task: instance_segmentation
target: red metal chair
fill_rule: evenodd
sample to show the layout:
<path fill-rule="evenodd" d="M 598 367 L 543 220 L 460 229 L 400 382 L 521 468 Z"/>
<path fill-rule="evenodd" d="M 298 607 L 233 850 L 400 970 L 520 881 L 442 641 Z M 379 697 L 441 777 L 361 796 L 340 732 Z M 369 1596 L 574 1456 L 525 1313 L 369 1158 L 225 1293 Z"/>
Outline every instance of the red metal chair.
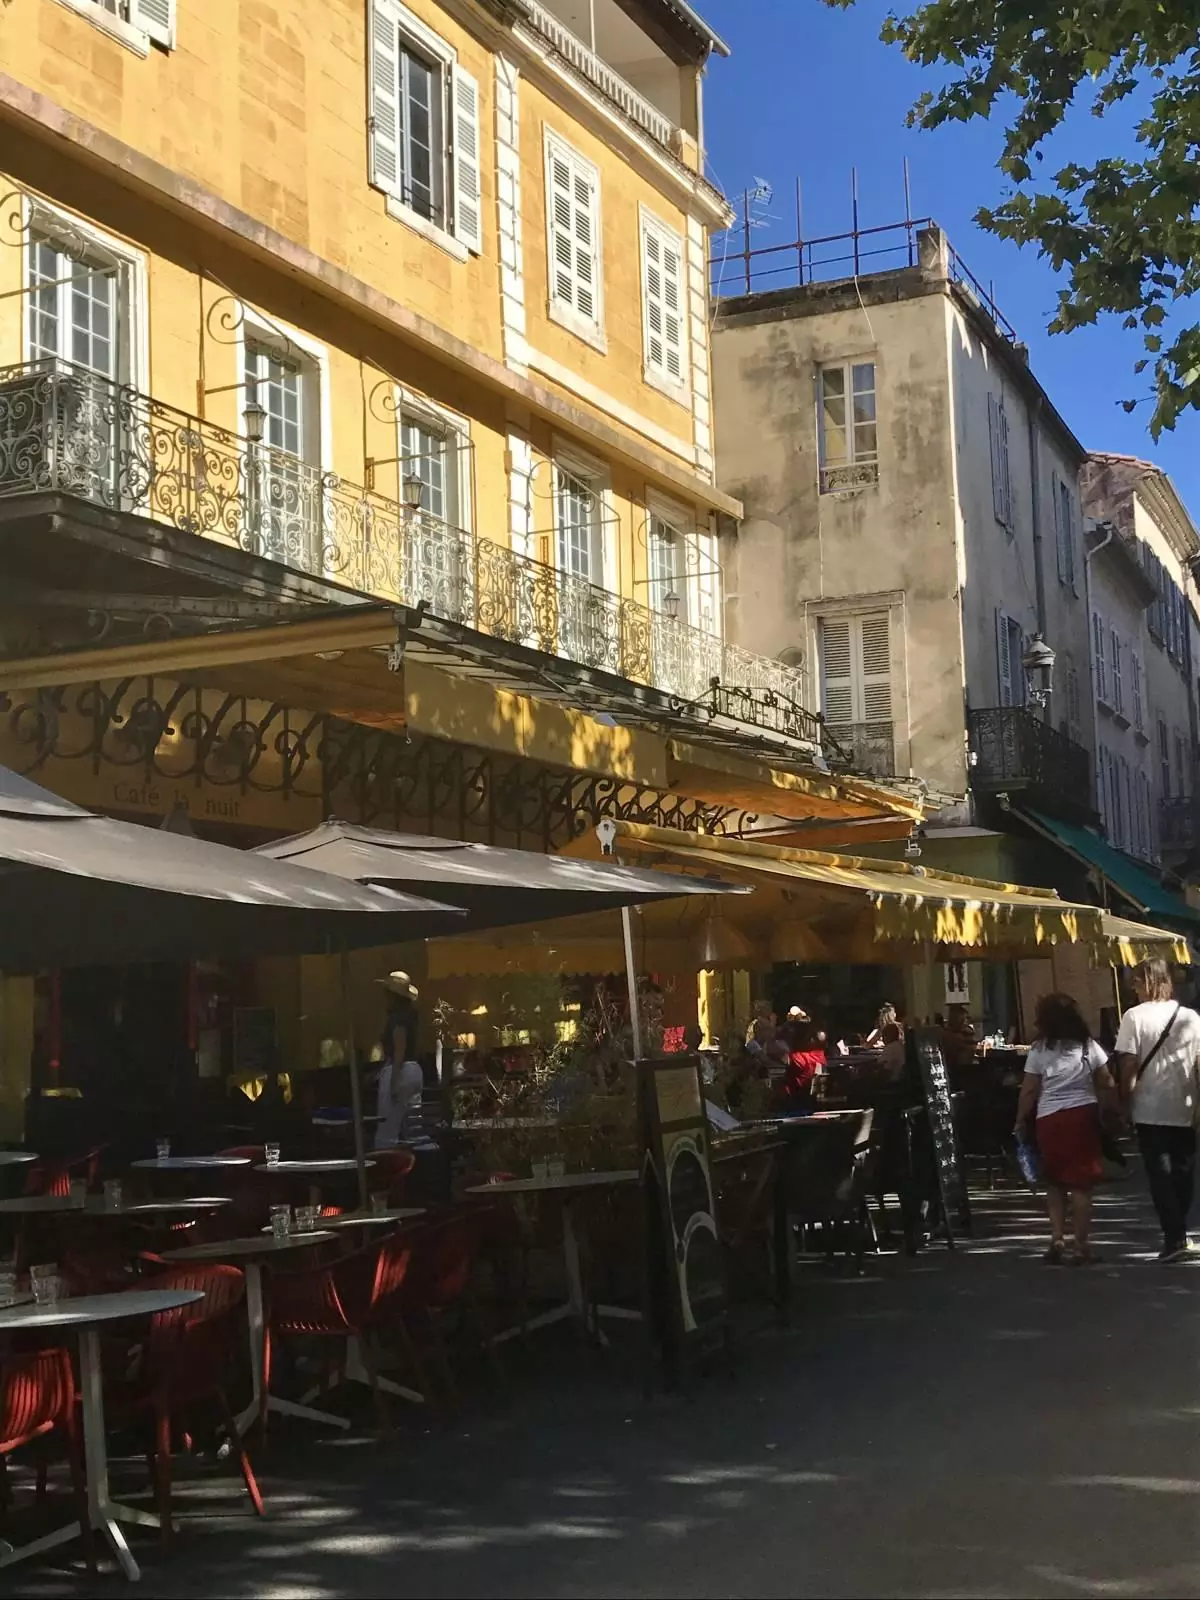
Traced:
<path fill-rule="evenodd" d="M 382 1433 L 390 1433 L 391 1424 L 385 1389 L 380 1380 L 378 1335 L 383 1327 L 396 1331 L 422 1395 L 428 1392 L 422 1365 L 400 1316 L 394 1311 L 407 1277 L 411 1253 L 407 1237 L 396 1234 L 330 1262 L 288 1271 L 272 1271 L 269 1287 L 269 1317 L 261 1420 L 265 1431 L 273 1349 L 277 1342 L 304 1337 L 317 1338 L 335 1347 L 327 1352 L 317 1393 L 324 1393 L 346 1375 L 351 1340 L 356 1341 Z"/>
<path fill-rule="evenodd" d="M 169 1544 L 172 1536 L 171 1445 L 173 1427 L 202 1407 L 214 1404 L 227 1432 L 256 1514 L 265 1514 L 260 1490 L 228 1400 L 226 1385 L 240 1345 L 239 1330 L 234 1314 L 244 1295 L 244 1273 L 232 1266 L 213 1264 L 170 1267 L 154 1276 L 154 1289 L 195 1289 L 203 1292 L 204 1300 L 153 1316 L 140 1346 L 134 1376 L 106 1378 L 106 1406 L 110 1421 L 128 1423 L 144 1420 L 153 1423 L 154 1446 L 149 1458 L 159 1506 L 163 1542 Z"/>
<path fill-rule="evenodd" d="M 76 1408 L 76 1388 L 70 1356 L 65 1349 L 51 1348 L 29 1353 L 7 1355 L 0 1364 L 0 1506 L 6 1507 L 10 1500 L 6 1475 L 9 1454 L 35 1441 L 60 1431 L 71 1474 L 75 1502 L 88 1571 L 95 1572 L 94 1542 L 89 1513 Z M 44 1462 L 37 1467 L 36 1493 L 39 1506 L 45 1497 L 46 1469 Z"/>
<path fill-rule="evenodd" d="M 38 1196 L 69 1197 L 71 1179 L 84 1179 L 90 1191 L 96 1184 L 103 1147 L 95 1147 L 78 1156 L 66 1158 L 51 1158 L 41 1159 L 29 1166 L 24 1187 L 25 1196 Z"/>
<path fill-rule="evenodd" d="M 450 1311 L 458 1310 L 462 1324 L 468 1326 L 497 1378 L 503 1374 L 483 1321 L 473 1284 L 478 1218 L 470 1214 L 454 1216 L 416 1228 L 406 1235 L 412 1250 L 412 1262 L 395 1309 L 405 1320 L 415 1341 L 423 1331 L 442 1375 L 449 1403 L 457 1406 L 459 1394 L 441 1324 Z"/>
<path fill-rule="evenodd" d="M 368 1176 L 378 1184 L 381 1179 L 386 1187 L 389 1205 L 400 1205 L 403 1200 L 405 1182 L 415 1167 L 416 1157 L 411 1150 L 404 1148 L 383 1148 L 370 1152 L 370 1158 L 375 1164 L 375 1171 Z"/>

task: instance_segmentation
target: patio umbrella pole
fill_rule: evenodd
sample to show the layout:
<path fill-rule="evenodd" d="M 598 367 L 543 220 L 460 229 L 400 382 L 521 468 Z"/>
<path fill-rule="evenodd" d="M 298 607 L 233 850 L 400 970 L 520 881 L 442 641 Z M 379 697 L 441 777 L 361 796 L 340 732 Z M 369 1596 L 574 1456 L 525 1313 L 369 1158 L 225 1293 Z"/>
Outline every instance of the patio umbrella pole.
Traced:
<path fill-rule="evenodd" d="M 350 1081 L 355 1154 L 360 1210 L 368 1208 L 367 1176 L 362 1098 L 353 1009 L 351 1001 L 351 976 L 348 946 L 343 942 L 341 949 L 341 980 L 346 1040 L 349 1053 Z"/>
<path fill-rule="evenodd" d="M 621 914 L 627 977 L 633 1050 L 634 1060 L 640 1060 L 643 1054 L 636 967 L 635 963 L 631 912 L 629 907 L 622 907 Z"/>

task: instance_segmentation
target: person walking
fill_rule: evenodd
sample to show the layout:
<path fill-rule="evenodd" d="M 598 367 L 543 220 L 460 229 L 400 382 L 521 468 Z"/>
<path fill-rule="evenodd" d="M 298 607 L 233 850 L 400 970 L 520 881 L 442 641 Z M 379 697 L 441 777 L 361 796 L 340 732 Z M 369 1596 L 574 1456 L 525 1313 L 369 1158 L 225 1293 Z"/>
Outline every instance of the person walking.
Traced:
<path fill-rule="evenodd" d="M 1132 982 L 1139 1002 L 1125 1013 L 1116 1036 L 1115 1055 L 1123 1100 L 1131 1115 L 1163 1237 L 1157 1259 L 1166 1264 L 1188 1256 L 1187 1222 L 1193 1199 L 1197 1145 L 1196 1120 L 1200 1066 L 1200 1015 L 1175 1001 L 1170 969 L 1165 961 L 1151 959 L 1134 970 Z"/>
<path fill-rule="evenodd" d="M 1116 1094 L 1104 1051 L 1093 1039 L 1073 997 L 1064 993 L 1051 993 L 1038 999 L 1035 1015 L 1036 1039 L 1028 1055 L 1020 1091 L 1015 1132 L 1019 1138 L 1028 1139 L 1031 1121 L 1036 1123 L 1036 1141 L 1045 1180 L 1052 1239 L 1043 1259 L 1052 1265 L 1069 1260 L 1080 1265 L 1096 1260 L 1090 1245 L 1092 1192 L 1103 1173 L 1100 1120 L 1101 1101 L 1116 1107 Z M 1065 1241 L 1068 1205 L 1075 1247 L 1074 1257 L 1065 1256 Z"/>

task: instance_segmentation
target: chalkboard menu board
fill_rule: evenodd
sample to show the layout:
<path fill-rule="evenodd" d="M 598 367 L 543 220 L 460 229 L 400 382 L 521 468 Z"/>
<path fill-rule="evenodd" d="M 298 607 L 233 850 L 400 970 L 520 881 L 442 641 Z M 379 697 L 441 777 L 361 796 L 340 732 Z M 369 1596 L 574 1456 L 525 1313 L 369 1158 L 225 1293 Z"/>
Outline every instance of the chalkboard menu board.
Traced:
<path fill-rule="evenodd" d="M 947 1243 L 953 1248 L 955 1220 L 963 1234 L 972 1232 L 968 1193 L 962 1170 L 954 1123 L 950 1087 L 938 1029 L 921 1029 L 916 1032 L 916 1055 L 930 1128 Z"/>
<path fill-rule="evenodd" d="M 686 1363 L 707 1350 L 724 1345 L 727 1335 L 727 1293 L 711 1175 L 708 1123 L 702 1091 L 699 1060 L 696 1056 L 676 1054 L 637 1062 L 640 1143 L 647 1233 L 648 1318 L 653 1336 L 661 1346 L 665 1376 L 670 1386 L 680 1380 Z"/>

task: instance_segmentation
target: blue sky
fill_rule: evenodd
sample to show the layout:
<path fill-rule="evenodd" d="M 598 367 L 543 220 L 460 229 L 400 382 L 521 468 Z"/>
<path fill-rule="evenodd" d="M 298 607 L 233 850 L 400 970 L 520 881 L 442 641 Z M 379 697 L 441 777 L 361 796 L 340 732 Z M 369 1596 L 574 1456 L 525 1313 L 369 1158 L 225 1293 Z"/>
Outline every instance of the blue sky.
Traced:
<path fill-rule="evenodd" d="M 1031 364 L 1055 404 L 1086 447 L 1132 453 L 1153 461 L 1168 473 L 1200 522 L 1200 414 L 1192 413 L 1155 447 L 1147 428 L 1148 406 L 1127 415 L 1119 401 L 1145 392 L 1145 381 L 1131 371 L 1142 350 L 1138 334 L 1122 330 L 1118 318 L 1068 335 L 1048 336 L 1044 327 L 1055 309 L 1056 275 L 1036 254 L 985 234 L 971 220 L 977 207 L 1001 199 L 1003 179 L 995 169 L 1002 125 L 974 121 L 929 133 L 904 127 L 909 105 L 934 81 L 877 38 L 887 5 L 864 0 L 847 11 L 830 10 L 819 0 L 701 0 L 698 9 L 732 46 L 733 58 L 711 62 L 706 90 L 706 130 L 711 174 L 731 198 L 762 178 L 775 189 L 769 219 L 754 234 L 754 245 L 795 237 L 795 179 L 801 179 L 805 236 L 835 234 L 851 227 L 851 169 L 857 166 L 860 227 L 903 219 L 903 158 L 908 157 L 914 215 L 935 217 L 979 280 L 993 283 L 997 305 L 1030 348 Z M 1051 171 L 1068 156 L 1085 157 L 1090 141 L 1123 137 L 1080 110 L 1073 125 L 1057 137 Z"/>

